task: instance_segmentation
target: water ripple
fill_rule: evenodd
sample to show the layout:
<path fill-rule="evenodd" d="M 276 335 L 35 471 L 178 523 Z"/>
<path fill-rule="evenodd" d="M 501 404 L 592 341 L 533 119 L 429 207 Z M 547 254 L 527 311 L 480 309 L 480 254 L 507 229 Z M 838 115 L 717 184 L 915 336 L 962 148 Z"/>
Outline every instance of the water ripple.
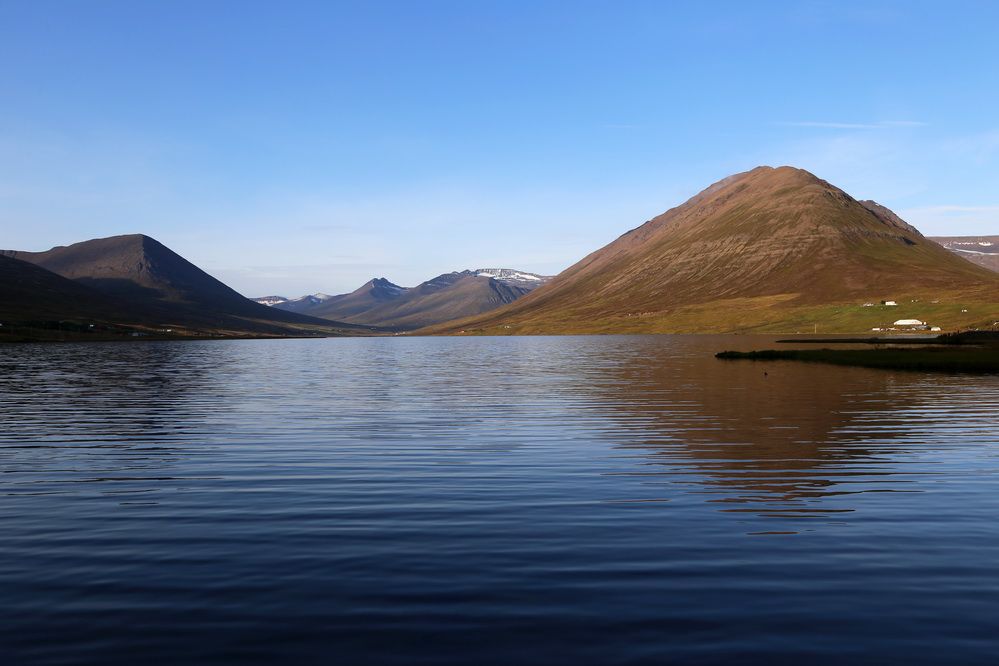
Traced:
<path fill-rule="evenodd" d="M 736 661 L 990 663 L 999 645 L 999 536 L 994 519 L 999 509 L 999 379 L 985 376 L 945 376 L 780 363 L 766 366 L 716 362 L 712 352 L 771 344 L 754 338 L 600 336 L 585 338 L 424 339 L 420 338 L 7 346 L 0 348 L 0 527 L 4 535 L 0 572 L 7 620 L 0 629 L 0 645 L 15 663 L 132 662 L 138 653 L 150 662 L 534 663 L 729 663 Z"/>

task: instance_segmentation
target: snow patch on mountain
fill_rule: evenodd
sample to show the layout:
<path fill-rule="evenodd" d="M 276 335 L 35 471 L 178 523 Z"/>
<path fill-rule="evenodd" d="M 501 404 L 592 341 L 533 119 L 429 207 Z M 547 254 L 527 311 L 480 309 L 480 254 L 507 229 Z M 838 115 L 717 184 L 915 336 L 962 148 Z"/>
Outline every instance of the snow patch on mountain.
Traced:
<path fill-rule="evenodd" d="M 489 277 L 510 285 L 524 286 L 528 285 L 533 286 L 538 286 L 550 280 L 551 276 L 543 276 L 514 269 L 494 268 L 482 268 L 470 272 L 480 277 Z"/>
<path fill-rule="evenodd" d="M 323 293 L 317 293 L 315 294 L 307 295 L 288 300 L 289 303 L 307 302 L 313 304 L 320 304 L 333 297 L 334 296 Z"/>
<path fill-rule="evenodd" d="M 264 297 L 250 299 L 257 303 L 272 307 L 279 304 L 288 302 L 289 298 L 281 296 L 266 296 Z"/>

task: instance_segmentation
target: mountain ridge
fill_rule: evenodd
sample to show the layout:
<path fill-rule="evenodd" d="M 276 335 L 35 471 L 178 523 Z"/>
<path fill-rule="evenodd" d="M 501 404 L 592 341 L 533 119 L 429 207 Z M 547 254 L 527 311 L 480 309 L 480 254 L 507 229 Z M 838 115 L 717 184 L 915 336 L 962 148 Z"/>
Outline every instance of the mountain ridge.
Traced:
<path fill-rule="evenodd" d="M 440 274 L 413 287 L 401 287 L 383 277 L 374 278 L 352 292 L 324 298 L 319 301 L 310 301 L 308 296 L 272 304 L 275 308 L 291 310 L 330 320 L 402 330 L 410 330 L 460 317 L 483 313 L 513 301 L 548 281 L 549 277 L 515 269 L 494 268 L 490 269 L 469 269 Z"/>

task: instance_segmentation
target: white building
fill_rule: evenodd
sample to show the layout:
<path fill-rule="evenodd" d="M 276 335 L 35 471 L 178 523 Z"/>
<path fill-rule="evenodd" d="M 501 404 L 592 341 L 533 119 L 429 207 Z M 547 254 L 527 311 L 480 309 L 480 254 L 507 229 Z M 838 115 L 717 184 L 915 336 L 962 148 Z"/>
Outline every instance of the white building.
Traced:
<path fill-rule="evenodd" d="M 880 303 L 885 306 L 897 306 L 897 302 L 893 300 L 885 300 Z"/>
<path fill-rule="evenodd" d="M 926 324 L 924 322 L 917 319 L 901 319 L 894 322 L 894 326 L 923 326 Z"/>

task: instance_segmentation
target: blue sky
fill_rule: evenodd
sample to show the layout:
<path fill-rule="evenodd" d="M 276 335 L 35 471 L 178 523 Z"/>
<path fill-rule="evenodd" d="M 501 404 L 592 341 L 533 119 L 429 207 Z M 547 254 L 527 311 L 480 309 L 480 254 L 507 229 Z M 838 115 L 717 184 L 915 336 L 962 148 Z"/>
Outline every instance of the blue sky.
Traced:
<path fill-rule="evenodd" d="M 439 273 L 464 268 L 504 266 L 552 274 L 726 175 L 762 164 L 801 166 L 861 198 L 875 198 L 930 234 L 999 234 L 999 2 L 434 2 L 272 2 L 0 0 L 0 247 L 35 250 L 95 237 L 140 232 L 154 236 L 246 295 L 349 291 L 375 275 L 409 286 Z"/>

